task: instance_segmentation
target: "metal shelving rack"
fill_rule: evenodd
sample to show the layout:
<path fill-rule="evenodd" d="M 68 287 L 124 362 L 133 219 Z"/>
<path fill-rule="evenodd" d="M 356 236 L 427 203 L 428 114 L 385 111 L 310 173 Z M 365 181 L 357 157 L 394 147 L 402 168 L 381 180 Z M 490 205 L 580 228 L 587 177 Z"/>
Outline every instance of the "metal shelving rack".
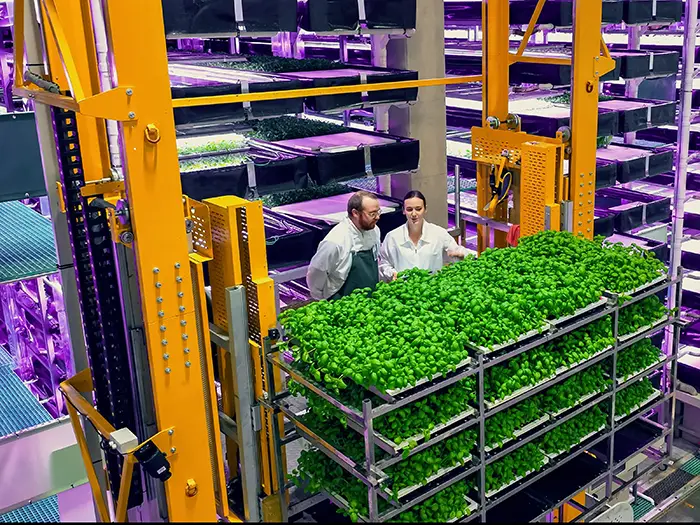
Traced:
<path fill-rule="evenodd" d="M 677 310 L 661 322 L 641 329 L 633 336 L 621 341 L 618 331 L 619 314 L 626 307 L 650 296 L 676 289 L 676 307 L 678 307 L 682 278 L 680 273 L 677 278 L 653 282 L 632 294 L 630 299 L 623 302 L 618 294 L 606 294 L 607 302 L 572 317 L 545 332 L 491 354 L 476 353 L 473 364 L 448 375 L 417 387 L 409 387 L 389 401 L 375 406 L 369 398 L 364 401 L 361 410 L 347 406 L 297 370 L 284 357 L 283 352 L 274 346 L 267 345 L 267 373 L 271 375 L 276 367 L 337 408 L 346 416 L 349 427 L 364 436 L 365 456 L 361 461 L 355 462 L 305 425 L 285 403 L 290 392 L 268 391 L 265 403 L 288 418 L 292 430 L 282 437 L 276 432 L 275 452 L 280 458 L 282 447 L 302 437 L 367 486 L 369 515 L 359 519 L 374 522 L 388 521 L 450 486 L 473 475 L 478 476 L 478 508 L 460 521 L 469 521 L 480 518 L 481 522 L 488 521 L 487 512 L 585 452 L 607 440 L 606 471 L 593 481 L 606 483 L 606 498 L 596 503 L 595 508 L 580 510 L 590 515 L 612 496 L 634 481 L 630 481 L 615 490 L 616 475 L 626 462 L 616 460 L 615 438 L 621 430 L 641 418 L 662 432 L 653 440 L 666 439 L 665 451 L 653 453 L 659 461 L 670 456 L 673 444 L 673 430 L 676 367 L 679 328 Z M 484 373 L 492 367 L 589 324 L 606 316 L 612 316 L 615 344 L 592 358 L 563 371 L 552 378 L 488 410 L 484 397 Z M 485 443 L 485 424 L 488 418 L 594 365 L 606 361 L 611 362 L 611 386 L 580 406 L 571 407 L 556 417 L 488 454 L 479 443 Z M 475 376 L 478 402 L 474 414 L 452 424 L 447 430 L 432 436 L 404 455 L 373 429 L 373 420 L 448 387 L 469 376 Z M 485 467 L 540 437 L 597 404 L 609 401 L 609 418 L 606 428 L 545 466 L 490 498 L 485 495 Z M 396 501 L 382 485 L 388 477 L 383 470 L 473 426 L 478 426 L 478 452 L 473 455 L 470 463 L 452 469 L 440 478 Z M 618 353 L 634 344 L 668 328 L 674 331 L 674 344 L 659 362 L 618 384 L 616 370 Z M 616 394 L 639 380 L 661 370 L 660 396 L 649 400 L 635 411 L 621 418 L 614 418 Z M 338 495 L 325 494 L 335 505 L 347 509 L 347 503 Z M 378 507 L 378 497 L 385 498 L 392 507 L 380 515 Z M 387 458 L 378 460 L 375 447 L 387 453 Z M 652 421 L 646 417 L 654 409 L 659 421 Z M 292 487 L 281 477 L 279 486 Z M 650 444 L 634 452 L 633 457 L 647 449 Z M 634 480 L 650 470 L 645 468 Z"/>

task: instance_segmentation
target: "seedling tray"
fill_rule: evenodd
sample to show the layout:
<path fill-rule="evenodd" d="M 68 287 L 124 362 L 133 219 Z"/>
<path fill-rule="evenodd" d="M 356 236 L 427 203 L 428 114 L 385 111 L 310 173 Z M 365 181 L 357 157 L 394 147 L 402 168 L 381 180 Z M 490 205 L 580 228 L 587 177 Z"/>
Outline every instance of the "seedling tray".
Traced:
<path fill-rule="evenodd" d="M 611 51 L 611 57 L 615 59 L 620 65 L 620 78 L 627 79 L 643 78 L 651 76 L 661 76 L 674 74 L 677 72 L 680 55 L 676 52 L 672 51 L 644 51 L 622 50 L 615 49 Z"/>
<path fill-rule="evenodd" d="M 605 388 L 602 389 L 583 396 L 572 406 L 561 409 L 554 413 L 550 412 L 551 418 L 555 419 L 561 415 L 581 405 L 592 398 L 605 392 Z"/>
<path fill-rule="evenodd" d="M 671 218 L 671 198 L 647 194 L 624 188 L 619 187 L 602 190 L 596 192 L 596 198 L 618 198 L 628 202 L 640 202 L 643 208 L 643 224 L 651 224 L 666 221 Z"/>
<path fill-rule="evenodd" d="M 625 383 L 642 374 L 652 369 L 662 362 L 666 361 L 666 356 L 660 355 L 657 362 L 654 363 L 649 366 L 642 369 L 636 371 L 624 377 L 617 377 L 616 380 L 618 385 Z"/>
<path fill-rule="evenodd" d="M 633 338 L 645 332 L 653 329 L 659 326 L 668 321 L 669 317 L 667 314 L 658 320 L 648 325 L 642 327 L 630 334 L 625 335 L 619 337 L 620 344 L 624 342 Z"/>
<path fill-rule="evenodd" d="M 525 386 L 517 390 L 511 394 L 502 399 L 492 402 L 488 401 L 484 401 L 485 406 L 489 411 L 509 401 L 518 397 L 527 392 L 556 378 L 557 374 L 556 373 L 552 375 L 541 380 L 533 385 Z"/>
<path fill-rule="evenodd" d="M 450 419 L 446 423 L 435 426 L 430 432 L 430 436 L 431 436 L 451 427 L 469 418 L 476 413 L 475 409 L 470 406 L 467 410 Z M 390 444 L 394 447 L 394 452 L 399 453 L 408 447 L 414 442 L 417 446 L 425 440 L 425 436 L 423 433 L 417 434 L 405 440 L 398 444 L 394 444 L 392 440 L 374 431 L 379 436 L 386 442 Z"/>
<path fill-rule="evenodd" d="M 549 458 L 545 456 L 543 459 L 542 465 L 537 469 L 530 470 L 524 476 L 519 476 L 515 479 L 507 484 L 504 485 L 497 489 L 493 489 L 485 494 L 485 498 L 490 498 L 532 474 L 541 470 L 546 465 L 549 463 Z"/>
<path fill-rule="evenodd" d="M 397 495 L 399 500 L 400 500 L 451 472 L 459 468 L 464 466 L 472 460 L 472 456 L 471 454 L 464 458 L 463 457 L 462 463 L 449 467 L 443 468 L 427 479 L 425 483 L 403 488 L 398 491 Z M 393 492 L 387 487 L 384 488 L 385 493 L 391 497 L 394 496 Z"/>
<path fill-rule="evenodd" d="M 672 169 L 674 152 L 672 148 L 647 148 L 624 145 L 612 144 L 606 148 L 598 149 L 597 158 L 617 163 L 617 180 L 622 183 L 626 183 L 665 173 Z"/>
<path fill-rule="evenodd" d="M 668 279 L 668 275 L 663 274 L 648 283 L 627 292 L 618 295 L 633 296 L 638 295 L 643 293 L 650 289 L 655 287 L 663 282 Z"/>
<path fill-rule="evenodd" d="M 396 402 L 396 397 L 410 392 L 426 384 L 439 379 L 445 374 L 441 373 L 438 373 L 429 378 L 423 378 L 417 381 L 415 385 L 406 387 L 401 389 L 397 389 L 389 390 L 385 393 L 380 392 L 373 387 L 370 388 L 370 391 L 389 402 Z M 472 358 L 467 358 L 458 364 L 455 372 L 460 372 L 468 366 L 474 366 L 476 364 Z M 453 372 L 447 372 L 450 373 L 455 373 Z"/>
<path fill-rule="evenodd" d="M 550 414 L 546 414 L 534 421 L 527 424 L 514 432 L 514 437 L 505 440 L 499 444 L 495 446 L 488 446 L 484 447 L 485 452 L 489 453 L 502 448 L 508 443 L 531 431 L 550 420 Z"/>
<path fill-rule="evenodd" d="M 615 416 L 615 422 L 618 422 L 623 419 L 643 408 L 645 406 L 659 397 L 661 397 L 662 393 L 656 389 L 655 392 L 650 395 L 647 399 L 640 403 L 634 406 L 627 414 L 619 415 Z"/>
<path fill-rule="evenodd" d="M 542 451 L 551 461 L 555 459 L 563 454 L 568 452 L 575 447 L 583 443 L 594 436 L 602 431 L 607 426 L 604 424 L 598 429 L 590 433 L 582 438 L 576 443 L 572 445 L 569 449 L 563 450 L 553 453 L 549 453 Z"/>
<path fill-rule="evenodd" d="M 472 348 L 485 355 L 486 355 L 505 350 L 510 348 L 517 344 L 521 343 L 548 331 L 551 329 L 550 323 L 546 322 L 538 329 L 533 329 L 521 335 L 516 339 L 492 346 L 494 348 L 488 348 L 480 345 L 476 345 L 472 343 L 468 343 Z"/>
<path fill-rule="evenodd" d="M 565 323 L 579 318 L 590 312 L 599 308 L 607 304 L 609 299 L 605 298 L 602 298 L 597 301 L 585 307 L 581 308 L 577 310 L 572 314 L 553 320 L 547 321 L 550 325 L 554 326 L 558 326 Z"/>
<path fill-rule="evenodd" d="M 619 125 L 618 129 L 620 133 L 633 132 L 656 126 L 675 123 L 676 102 L 666 102 L 641 99 L 628 99 L 621 99 L 607 100 L 599 102 L 599 109 L 604 109 L 617 112 L 619 115 Z"/>
<path fill-rule="evenodd" d="M 357 0 L 307 0 L 299 3 L 300 27 L 308 31 L 321 33 L 337 31 L 347 31 L 359 29 L 361 23 L 370 29 L 414 29 L 416 25 L 416 6 L 417 0 L 364 0 L 365 16 L 361 21 Z"/>
<path fill-rule="evenodd" d="M 683 2 L 679 0 L 627 0 L 623 2 L 623 19 L 628 24 L 641 24 L 653 22 L 677 22 L 681 20 L 683 13 Z"/>
<path fill-rule="evenodd" d="M 588 357 L 576 363 L 566 366 L 559 367 L 556 371 L 557 376 L 562 374 L 569 370 L 570 370 L 600 355 L 611 351 L 613 347 L 608 347 L 603 349 Z"/>
<path fill-rule="evenodd" d="M 447 521 L 447 523 L 454 523 L 463 519 L 472 514 L 472 513 L 478 509 L 478 504 L 465 495 L 464 497 L 466 502 L 468 503 L 468 508 L 469 512 L 463 516 L 459 518 L 453 518 Z"/>
<path fill-rule="evenodd" d="M 626 203 L 620 199 L 600 198 L 595 201 L 595 209 L 596 213 L 613 215 L 613 220 L 614 230 L 620 232 L 627 232 L 643 225 L 643 220 L 644 206 L 640 203 Z"/>
<path fill-rule="evenodd" d="M 173 38 L 194 37 L 216 37 L 236 35 L 238 32 L 277 33 L 281 31 L 297 32 L 297 0 L 276 0 L 272 3 L 268 0 L 241 0 L 243 17 L 237 18 L 233 0 L 224 2 L 212 0 L 193 2 L 189 0 L 162 0 L 166 36 Z"/>

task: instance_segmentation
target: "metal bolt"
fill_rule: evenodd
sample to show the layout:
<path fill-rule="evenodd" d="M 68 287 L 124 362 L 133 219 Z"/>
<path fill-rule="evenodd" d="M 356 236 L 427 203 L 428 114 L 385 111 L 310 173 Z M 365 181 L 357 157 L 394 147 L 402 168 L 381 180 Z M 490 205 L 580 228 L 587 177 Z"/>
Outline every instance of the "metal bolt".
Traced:
<path fill-rule="evenodd" d="M 129 112 L 129 114 L 128 115 L 130 119 L 134 119 L 136 116 L 135 112 Z"/>
<path fill-rule="evenodd" d="M 181 326 L 186 326 L 187 322 L 185 320 L 181 320 L 181 323 L 180 321 Z"/>
<path fill-rule="evenodd" d="M 163 312 L 162 310 L 158 312 L 158 316 L 162 318 L 163 316 L 164 318 L 164 310 Z"/>
<path fill-rule="evenodd" d="M 163 339 L 161 342 L 163 346 L 167 346 L 168 342 L 166 339 Z"/>
<path fill-rule="evenodd" d="M 165 372 L 166 374 L 170 374 L 171 372 L 171 370 L 168 366 L 166 369 L 165 367 Z"/>
<path fill-rule="evenodd" d="M 188 335 L 186 334 L 182 334 L 182 338 L 183 340 L 187 340 L 188 339 Z"/>
<path fill-rule="evenodd" d="M 186 360 L 185 365 L 188 369 L 191 365 L 191 362 L 190 361 L 187 361 Z"/>
<path fill-rule="evenodd" d="M 180 306 L 179 309 L 180 312 L 184 312 L 185 311 L 185 307 L 184 306 Z"/>
<path fill-rule="evenodd" d="M 156 274 L 158 274 L 160 270 L 159 269 L 158 267 L 154 267 L 153 269 L 153 273 Z"/>
<path fill-rule="evenodd" d="M 173 447 L 170 449 L 171 453 L 175 453 L 176 451 L 176 447 Z"/>
<path fill-rule="evenodd" d="M 183 296 L 184 298 L 184 292 L 178 292 L 178 297 L 182 298 Z"/>
<path fill-rule="evenodd" d="M 168 434 L 172 436 L 174 432 L 173 428 L 172 430 L 171 428 L 168 432 Z"/>
<path fill-rule="evenodd" d="M 183 279 L 181 278 L 183 277 L 177 276 L 176 278 L 176 282 L 181 283 Z"/>
<path fill-rule="evenodd" d="M 133 94 L 133 90 L 130 88 L 129 87 L 126 91 L 126 93 L 129 97 L 130 96 Z"/>
<path fill-rule="evenodd" d="M 163 302 L 163 298 L 161 297 L 157 297 L 156 301 L 158 302 L 156 303 L 161 303 Z"/>
<path fill-rule="evenodd" d="M 160 331 L 163 332 L 165 332 L 167 328 L 166 327 L 165 325 L 161 325 L 160 327 Z"/>
<path fill-rule="evenodd" d="M 190 353 L 190 349 L 189 348 L 185 348 L 184 351 L 185 354 L 189 354 Z"/>
<path fill-rule="evenodd" d="M 175 263 L 175 268 L 178 269 L 181 267 L 180 263 L 178 262 Z"/>
<path fill-rule="evenodd" d="M 163 285 L 159 282 L 156 282 L 155 285 L 156 288 L 159 288 Z"/>
<path fill-rule="evenodd" d="M 168 353 L 164 353 L 163 356 L 164 359 L 167 360 L 169 359 L 169 355 Z"/>
<path fill-rule="evenodd" d="M 126 231 L 121 233 L 119 237 L 122 243 L 126 244 L 130 244 L 134 241 L 134 237 L 133 233 L 129 231 Z"/>

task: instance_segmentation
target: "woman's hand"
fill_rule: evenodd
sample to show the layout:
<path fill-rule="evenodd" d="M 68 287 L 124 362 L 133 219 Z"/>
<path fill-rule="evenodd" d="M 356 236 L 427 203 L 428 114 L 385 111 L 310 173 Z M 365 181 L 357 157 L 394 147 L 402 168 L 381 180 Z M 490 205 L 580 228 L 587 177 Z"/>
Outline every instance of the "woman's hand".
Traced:
<path fill-rule="evenodd" d="M 398 272 L 394 271 L 392 277 L 391 276 L 391 281 L 395 281 L 397 280 Z"/>

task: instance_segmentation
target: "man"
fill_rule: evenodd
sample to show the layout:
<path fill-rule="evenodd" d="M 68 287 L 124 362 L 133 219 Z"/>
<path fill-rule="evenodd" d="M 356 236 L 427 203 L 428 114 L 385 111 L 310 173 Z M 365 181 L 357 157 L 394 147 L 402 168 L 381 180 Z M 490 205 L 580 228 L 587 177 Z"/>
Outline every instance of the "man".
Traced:
<path fill-rule="evenodd" d="M 379 201 L 375 195 L 365 191 L 358 191 L 349 198 L 347 209 L 348 216 L 333 228 L 320 244 L 316 253 L 312 259 L 307 274 L 307 281 L 312 297 L 317 300 L 326 299 L 336 299 L 348 295 L 354 290 L 367 287 L 374 288 L 380 279 L 378 259 L 380 244 L 380 231 L 376 226 L 381 213 Z"/>

